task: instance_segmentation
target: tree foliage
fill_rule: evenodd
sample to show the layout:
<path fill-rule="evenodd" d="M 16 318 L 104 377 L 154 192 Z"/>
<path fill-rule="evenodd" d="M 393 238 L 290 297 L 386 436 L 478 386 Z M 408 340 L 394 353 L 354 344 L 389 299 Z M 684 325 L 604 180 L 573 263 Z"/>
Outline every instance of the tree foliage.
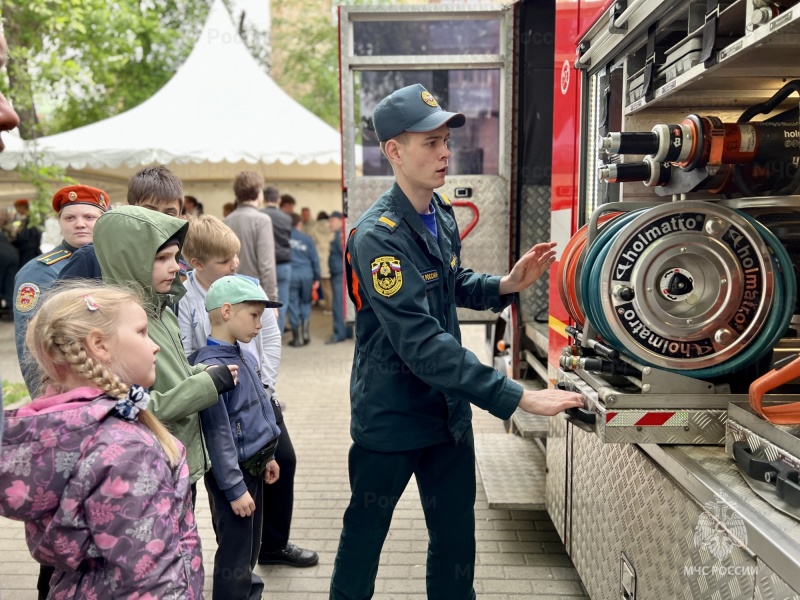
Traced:
<path fill-rule="evenodd" d="M 21 118 L 20 130 L 24 138 L 29 138 L 60 132 L 103 119 L 135 106 L 151 96 L 168 81 L 191 51 L 209 8 L 209 0 L 20 0 L 0 0 L 0 10 L 5 23 L 5 35 L 10 48 L 8 68 L 8 91 Z"/>
<path fill-rule="evenodd" d="M 410 0 L 333 0 L 329 3 L 316 0 L 293 0 L 282 5 L 291 7 L 284 16 L 273 19 L 272 58 L 273 76 L 278 84 L 297 101 L 335 128 L 339 128 L 339 53 L 338 26 L 336 22 L 336 8 L 340 5 L 368 5 L 407 4 Z"/>

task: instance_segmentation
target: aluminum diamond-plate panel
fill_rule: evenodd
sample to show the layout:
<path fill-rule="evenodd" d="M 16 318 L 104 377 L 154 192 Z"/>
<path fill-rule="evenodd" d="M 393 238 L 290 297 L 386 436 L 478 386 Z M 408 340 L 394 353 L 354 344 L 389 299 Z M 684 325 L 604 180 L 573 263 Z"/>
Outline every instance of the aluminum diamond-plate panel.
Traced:
<path fill-rule="evenodd" d="M 635 445 L 604 445 L 596 436 L 570 427 L 574 433 L 571 484 L 572 508 L 571 557 L 591 598 L 595 600 L 620 599 L 619 583 L 620 557 L 623 552 L 632 563 L 637 575 L 637 600 L 692 599 L 752 600 L 755 588 L 756 563 L 711 513 L 689 496 Z"/>
<path fill-rule="evenodd" d="M 475 437 L 475 451 L 476 459 L 490 508 L 526 510 L 545 510 L 545 482 L 546 476 L 545 457 L 535 443 L 509 434 L 480 434 Z"/>
<path fill-rule="evenodd" d="M 758 566 L 758 570 L 754 600 L 800 600 L 800 594 L 795 593 L 782 579 L 761 560 L 757 560 Z"/>
<path fill-rule="evenodd" d="M 508 272 L 510 208 L 507 185 L 503 178 L 495 176 L 454 176 L 448 178 L 447 185 L 440 190 L 456 203 L 452 190 L 457 187 L 471 187 L 474 195 L 469 200 L 479 208 L 479 220 L 477 225 L 464 239 L 462 243 L 461 263 L 476 272 L 502 275 Z M 348 206 L 347 225 L 352 226 L 357 220 L 393 183 L 390 178 L 360 178 L 353 182 L 348 191 Z M 479 311 L 459 309 L 458 313 L 460 322 L 494 321 L 498 316 L 490 311 Z M 473 212 L 468 208 L 456 206 L 454 212 L 460 231 L 464 231 L 473 219 Z"/>
<path fill-rule="evenodd" d="M 798 545 L 798 552 L 800 552 L 800 522 L 778 511 L 752 491 L 740 474 L 734 463 L 733 459 L 722 450 L 718 448 L 698 446 L 681 447 L 681 451 L 700 465 L 716 480 L 745 502 L 752 509 L 775 526 Z"/>
<path fill-rule="evenodd" d="M 567 547 L 567 553 L 570 551 L 565 534 L 567 498 L 567 467 L 568 455 L 566 435 L 567 427 L 566 421 L 562 415 L 557 415 L 549 418 L 546 460 L 547 471 L 546 492 L 547 510 L 561 539 Z"/>
<path fill-rule="evenodd" d="M 551 190 L 550 186 L 524 185 L 521 190 L 520 223 L 519 231 L 520 235 L 519 244 L 521 255 L 529 248 L 537 243 L 549 240 L 550 232 Z M 541 320 L 547 321 L 548 317 L 549 295 L 549 273 L 545 273 L 536 283 L 520 294 L 521 322 Z"/>

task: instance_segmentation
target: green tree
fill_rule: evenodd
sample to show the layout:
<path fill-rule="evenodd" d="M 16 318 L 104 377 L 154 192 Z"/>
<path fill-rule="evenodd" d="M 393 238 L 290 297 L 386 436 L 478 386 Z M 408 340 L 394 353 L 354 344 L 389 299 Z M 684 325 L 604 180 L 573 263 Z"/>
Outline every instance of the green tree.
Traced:
<path fill-rule="evenodd" d="M 8 91 L 21 118 L 20 131 L 26 139 L 67 130 L 103 119 L 133 107 L 150 97 L 167 82 L 191 51 L 209 8 L 209 0 L 117 0 L 112 3 L 101 0 L 0 0 L 0 11 L 5 23 L 5 35 L 10 48 L 8 67 Z"/>
<path fill-rule="evenodd" d="M 339 5 L 409 4 L 409 0 L 333 0 L 329 3 L 316 0 L 286 0 L 282 4 L 285 17 L 275 18 L 273 22 L 272 47 L 272 73 L 277 83 L 291 96 L 312 112 L 334 127 L 339 128 L 339 66 L 338 27 L 335 21 L 336 9 Z"/>

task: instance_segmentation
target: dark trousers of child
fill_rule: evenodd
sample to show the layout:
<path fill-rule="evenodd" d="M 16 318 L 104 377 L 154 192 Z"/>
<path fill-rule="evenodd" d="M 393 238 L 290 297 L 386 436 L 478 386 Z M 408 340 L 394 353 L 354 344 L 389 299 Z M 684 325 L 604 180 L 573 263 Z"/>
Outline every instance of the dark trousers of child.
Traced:
<path fill-rule="evenodd" d="M 261 542 L 261 551 L 262 555 L 284 549 L 288 544 L 292 518 L 294 481 L 297 459 L 288 430 L 281 418 L 278 424 L 280 431 L 279 441 L 274 457 L 280 468 L 280 477 L 274 484 L 263 483 L 264 491 L 264 513 Z"/>
<path fill-rule="evenodd" d="M 459 442 L 452 441 L 424 448 L 400 452 L 381 452 L 369 450 L 357 444 L 351 446 L 348 459 L 351 499 L 344 516 L 343 528 L 334 565 L 329 600 L 366 600 L 373 597 L 381 550 L 391 523 L 393 511 L 411 476 L 415 475 L 429 536 L 426 579 L 428 600 L 472 600 L 476 598 L 473 583 L 476 544 L 474 530 L 474 505 L 476 494 L 474 443 L 472 431 L 468 430 Z"/>
<path fill-rule="evenodd" d="M 205 474 L 205 485 L 208 492 L 213 524 L 215 530 L 218 546 L 214 561 L 213 582 L 213 600 L 260 600 L 264 587 L 263 581 L 252 572 L 257 560 L 260 545 L 263 514 L 263 479 L 243 470 L 244 481 L 255 504 L 255 510 L 250 517 L 240 517 L 234 513 L 224 493 L 218 486 L 212 471 Z"/>

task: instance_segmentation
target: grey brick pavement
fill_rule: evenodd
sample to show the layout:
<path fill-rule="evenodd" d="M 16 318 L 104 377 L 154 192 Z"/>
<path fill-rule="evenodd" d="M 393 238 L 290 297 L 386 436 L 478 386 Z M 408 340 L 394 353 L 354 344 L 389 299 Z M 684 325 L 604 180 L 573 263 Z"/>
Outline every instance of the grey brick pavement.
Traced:
<path fill-rule="evenodd" d="M 315 310 L 312 321 L 314 338 L 309 346 L 299 349 L 284 346 L 278 389 L 298 457 L 292 542 L 320 552 L 320 564 L 302 571 L 286 567 L 256 567 L 266 583 L 265 597 L 274 600 L 325 600 L 344 510 L 349 498 L 346 455 L 350 444 L 348 386 L 353 347 L 352 341 L 326 346 L 321 342 L 328 335 L 330 318 Z M 489 510 L 483 488 L 479 481 L 476 508 L 476 533 L 478 550 L 475 588 L 481 600 L 576 600 L 588 598 L 546 512 Z M 426 528 L 413 479 L 398 505 L 384 549 L 376 587 L 375 600 L 425 600 Z M 27 552 L 21 524 L 0 518 L 0 600 L 35 600 L 36 565 Z M 12 327 L 6 322 L 0 323 L 0 372 L 7 380 L 21 381 L 15 358 Z M 197 515 L 208 572 L 212 569 L 215 544 L 205 492 L 200 485 Z M 502 422 L 477 409 L 474 420 L 475 434 L 504 432 Z M 482 342 L 483 326 L 464 327 L 464 343 L 486 360 Z M 211 591 L 211 578 L 206 579 L 206 592 Z"/>

